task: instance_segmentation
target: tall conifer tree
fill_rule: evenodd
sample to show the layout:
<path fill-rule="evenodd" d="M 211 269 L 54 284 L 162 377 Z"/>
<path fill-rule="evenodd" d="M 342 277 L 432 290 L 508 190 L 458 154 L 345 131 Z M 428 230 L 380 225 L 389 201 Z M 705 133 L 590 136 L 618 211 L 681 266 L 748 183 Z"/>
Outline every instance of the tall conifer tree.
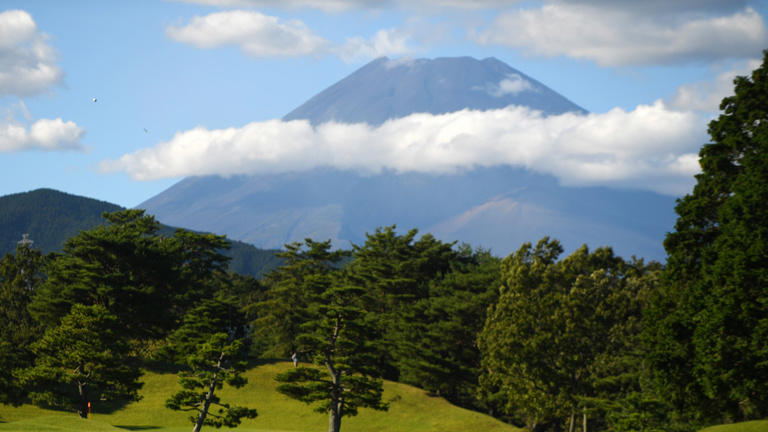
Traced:
<path fill-rule="evenodd" d="M 710 143 L 703 146 L 700 152 L 701 173 L 697 175 L 694 190 L 678 202 L 675 230 L 666 238 L 665 247 L 669 255 L 663 294 L 656 298 L 649 312 L 649 339 L 653 347 L 650 358 L 656 370 L 659 382 L 682 418 L 704 423 L 764 417 L 768 415 L 768 323 L 768 185 L 768 50 L 761 65 L 748 76 L 736 77 L 733 96 L 726 97 L 720 105 L 721 115 L 709 124 Z"/>

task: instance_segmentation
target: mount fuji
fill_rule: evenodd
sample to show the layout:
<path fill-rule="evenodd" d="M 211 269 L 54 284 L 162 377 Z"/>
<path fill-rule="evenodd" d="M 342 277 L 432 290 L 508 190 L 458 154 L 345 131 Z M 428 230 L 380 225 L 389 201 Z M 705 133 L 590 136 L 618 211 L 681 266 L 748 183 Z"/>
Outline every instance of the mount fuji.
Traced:
<path fill-rule="evenodd" d="M 399 231 L 417 227 L 422 234 L 428 232 L 445 241 L 458 241 L 488 248 L 496 255 L 505 255 L 517 249 L 523 242 L 534 242 L 546 235 L 560 240 L 568 252 L 585 243 L 591 247 L 612 246 L 619 255 L 664 260 L 663 240 L 674 224 L 674 197 L 648 191 L 599 187 L 568 187 L 560 185 L 555 177 L 513 166 L 503 165 L 442 174 L 384 171 L 373 175 L 325 167 L 305 171 L 254 175 L 188 177 L 140 205 L 166 224 L 222 234 L 264 248 L 276 248 L 308 237 L 317 240 L 331 239 L 336 247 L 346 248 L 365 241 L 365 234 L 381 226 L 397 225 Z M 470 57 L 394 60 L 380 57 L 313 97 L 286 115 L 283 120 L 305 119 L 315 126 L 328 122 L 379 124 L 415 113 L 444 114 L 464 109 L 477 110 L 501 109 L 510 105 L 524 106 L 547 115 L 586 111 L 545 85 L 494 58 L 479 60 Z"/>

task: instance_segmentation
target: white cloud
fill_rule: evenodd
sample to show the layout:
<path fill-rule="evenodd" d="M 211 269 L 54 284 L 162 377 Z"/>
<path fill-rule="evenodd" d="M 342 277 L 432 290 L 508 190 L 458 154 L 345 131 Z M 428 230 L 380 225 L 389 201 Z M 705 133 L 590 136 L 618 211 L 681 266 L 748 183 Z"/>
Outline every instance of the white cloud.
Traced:
<path fill-rule="evenodd" d="M 501 80 L 499 83 L 489 83 L 483 88 L 478 89 L 483 90 L 493 97 L 501 97 L 512 94 L 516 94 L 528 91 L 534 91 L 535 87 L 527 80 L 518 74 L 508 74 L 506 78 Z"/>
<path fill-rule="evenodd" d="M 36 121 L 27 128 L 25 125 L 10 121 L 0 124 L 0 152 L 9 152 L 29 150 L 79 150 L 84 150 L 80 142 L 86 131 L 73 122 L 56 119 L 41 119 Z"/>
<path fill-rule="evenodd" d="M 276 7 L 288 9 L 296 9 L 305 7 L 329 11 L 341 11 L 353 8 L 362 7 L 371 7 L 386 6 L 392 3 L 387 0 L 176 0 L 181 2 L 224 7 Z"/>
<path fill-rule="evenodd" d="M 46 36 L 40 32 L 31 16 L 23 10 L 9 10 L 0 13 L 0 96 L 8 95 L 27 96 L 41 92 L 62 79 L 62 73 L 55 63 L 55 55 L 53 49 L 45 42 Z"/>
<path fill-rule="evenodd" d="M 319 56 L 330 54 L 336 55 L 347 61 L 354 61 L 363 58 L 374 58 L 390 55 L 403 55 L 413 51 L 408 45 L 410 37 L 408 32 L 402 29 L 384 29 L 377 32 L 370 38 L 352 37 L 342 44 L 334 44 L 316 35 L 302 22 L 298 20 L 283 21 L 276 17 L 266 15 L 253 11 L 236 10 L 232 11 L 219 12 L 193 18 L 189 24 L 180 27 L 170 26 L 166 29 L 167 36 L 176 41 L 191 44 L 199 48 L 206 49 L 229 45 L 239 46 L 245 54 L 255 57 L 279 57 L 312 55 Z"/>
<path fill-rule="evenodd" d="M 610 4 L 566 3 L 551 3 L 537 9 L 527 9 L 500 13 L 487 30 L 470 32 L 471 37 L 481 43 L 502 45 L 526 50 L 532 53 L 548 56 L 564 55 L 574 58 L 592 60 L 603 66 L 615 66 L 645 64 L 669 64 L 720 58 L 755 57 L 768 43 L 768 33 L 761 17 L 755 10 L 748 8 L 730 15 L 717 15 L 693 13 L 689 10 L 639 13 L 616 2 Z"/>
<path fill-rule="evenodd" d="M 103 171 L 125 171 L 135 179 L 144 180 L 193 175 L 231 175 L 299 171 L 323 166 L 374 174 L 381 171 L 443 173 L 467 170 L 475 167 L 509 164 L 553 175 L 566 185 L 597 185 L 620 186 L 648 189 L 670 194 L 679 194 L 689 190 L 698 169 L 696 152 L 703 141 L 703 121 L 693 113 L 673 111 L 659 101 L 650 106 L 642 105 L 629 112 L 617 108 L 602 114 L 582 114 L 570 113 L 547 117 L 523 107 L 484 111 L 465 110 L 442 115 L 418 114 L 389 121 L 377 127 L 361 124 L 325 123 L 314 128 L 305 120 L 254 122 L 239 128 L 209 130 L 201 127 L 178 133 L 169 141 L 125 155 L 117 160 L 101 162 Z"/>
<path fill-rule="evenodd" d="M 353 61 L 362 58 L 375 58 L 392 55 L 403 55 L 411 53 L 413 50 L 408 46 L 409 34 L 399 29 L 385 29 L 379 31 L 369 39 L 358 37 L 349 38 L 346 43 L 337 47 L 333 50 L 337 55 L 346 61 Z"/>
<path fill-rule="evenodd" d="M 734 94 L 734 80 L 736 76 L 749 76 L 753 70 L 757 69 L 761 65 L 761 60 L 753 59 L 742 63 L 741 67 L 731 70 L 719 73 L 714 80 L 698 82 L 684 85 L 679 88 L 674 95 L 669 98 L 667 102 L 672 108 L 680 110 L 692 110 L 713 113 L 719 111 L 719 106 L 723 98 Z"/>
<path fill-rule="evenodd" d="M 312 8 L 332 12 L 366 8 L 373 9 L 381 9 L 395 7 L 402 7 L 414 9 L 421 9 L 441 7 L 446 7 L 464 9 L 479 9 L 510 6 L 518 1 L 514 0 L 423 0 L 419 1 L 413 0 L 176 0 L 182 2 L 199 4 L 222 7 L 273 7 L 287 9 Z"/>
<path fill-rule="evenodd" d="M 266 15 L 253 11 L 236 10 L 214 13 L 204 16 L 195 16 L 188 25 L 181 27 L 169 26 L 165 32 L 171 39 L 181 42 L 189 43 L 197 47 L 206 49 L 227 45 L 237 45 L 246 54 L 256 57 L 285 56 L 299 56 L 316 54 L 326 49 L 327 41 L 311 32 L 303 22 L 296 20 L 283 21 L 275 17 Z"/>

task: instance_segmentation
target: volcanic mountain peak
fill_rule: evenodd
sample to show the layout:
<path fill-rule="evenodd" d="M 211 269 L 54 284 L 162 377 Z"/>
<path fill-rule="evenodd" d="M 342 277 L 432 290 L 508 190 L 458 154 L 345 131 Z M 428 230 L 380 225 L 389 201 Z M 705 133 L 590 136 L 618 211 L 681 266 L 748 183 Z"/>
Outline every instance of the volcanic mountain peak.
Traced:
<path fill-rule="evenodd" d="M 519 167 L 503 165 L 441 175 L 413 172 L 400 173 L 388 171 L 368 176 L 327 167 L 304 171 L 225 178 L 212 176 L 187 178 L 141 205 L 167 224 L 223 234 L 265 248 L 275 248 L 310 237 L 316 240 L 332 239 L 335 246 L 345 248 L 364 242 L 366 232 L 395 224 L 400 229 L 418 228 L 448 242 L 456 240 L 491 248 L 497 254 L 507 254 L 526 242 L 534 242 L 546 235 L 561 240 L 567 251 L 586 243 L 593 247 L 611 244 L 619 255 L 663 259 L 662 240 L 674 221 L 674 199 L 651 192 L 598 188 L 567 188 L 559 185 L 554 177 L 531 172 Z M 318 94 L 287 115 L 284 120 L 307 119 L 315 125 L 330 121 L 376 125 L 415 113 L 441 114 L 465 109 L 486 110 L 519 105 L 550 115 L 586 111 L 536 80 L 494 58 L 457 57 L 429 59 L 376 59 Z"/>
<path fill-rule="evenodd" d="M 586 112 L 585 110 L 536 80 L 492 57 L 480 60 L 469 57 L 451 57 L 431 59 L 391 59 L 383 57 L 369 63 L 315 96 L 285 116 L 284 120 L 307 119 L 315 125 L 330 121 L 350 123 L 366 123 L 377 125 L 389 119 L 402 117 L 419 112 L 440 114 L 462 110 L 466 108 L 480 110 L 497 109 L 512 105 L 520 105 L 541 111 L 545 114 L 558 114 L 569 111 Z"/>

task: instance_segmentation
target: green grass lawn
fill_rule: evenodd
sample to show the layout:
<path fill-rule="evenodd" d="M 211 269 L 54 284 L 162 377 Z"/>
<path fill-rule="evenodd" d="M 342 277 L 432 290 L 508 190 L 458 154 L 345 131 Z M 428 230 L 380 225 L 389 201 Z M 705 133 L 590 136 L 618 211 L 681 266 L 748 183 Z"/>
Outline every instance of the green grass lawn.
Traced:
<path fill-rule="evenodd" d="M 142 400 L 110 413 L 101 412 L 98 405 L 94 406 L 94 415 L 88 420 L 80 419 L 75 413 L 65 413 L 42 409 L 32 406 L 11 407 L 0 405 L 0 431 L 81 431 L 90 432 L 130 430 L 160 432 L 190 431 L 192 426 L 187 413 L 170 411 L 164 407 L 164 401 L 179 388 L 176 375 L 170 374 L 147 373 L 143 378 Z M 341 431 L 380 432 L 389 431 L 418 432 L 422 431 L 461 432 L 469 430 L 496 432 L 513 432 L 517 429 L 485 415 L 453 406 L 441 398 L 431 397 L 421 390 L 407 385 L 385 381 L 383 398 L 391 404 L 388 412 L 361 409 L 357 417 L 343 417 Z M 259 415 L 256 419 L 246 420 L 236 430 L 246 432 L 284 432 L 323 431 L 328 429 L 328 414 L 315 413 L 310 406 L 283 396 L 277 392 L 274 377 L 277 373 L 291 367 L 289 363 L 274 363 L 260 366 L 247 372 L 248 384 L 241 389 L 233 390 L 225 388 L 221 393 L 222 401 L 258 409 Z M 205 426 L 202 430 L 216 430 Z"/>
<path fill-rule="evenodd" d="M 753 421 L 731 424 L 714 426 L 703 429 L 699 432 L 768 432 L 768 420 L 764 420 L 760 421 Z"/>
<path fill-rule="evenodd" d="M 154 432 L 190 432 L 192 425 L 186 413 L 170 411 L 164 407 L 164 400 L 179 389 L 176 374 L 147 373 L 143 378 L 142 400 L 106 414 L 97 404 L 92 419 L 81 419 L 75 414 L 47 410 L 28 405 L 18 407 L 0 406 L 0 432 L 12 431 L 29 432 L 123 432 L 127 430 Z M 485 415 L 453 406 L 441 398 L 431 397 L 421 390 L 404 384 L 384 382 L 384 399 L 390 403 L 390 411 L 384 412 L 362 409 L 357 417 L 345 417 L 342 422 L 342 431 L 366 432 L 434 432 L 462 432 L 466 431 L 515 432 L 520 430 Z M 274 375 L 291 367 L 289 363 L 270 363 L 247 371 L 248 385 L 238 390 L 225 389 L 220 393 L 223 401 L 255 408 L 260 412 L 256 419 L 247 420 L 235 431 L 248 432 L 303 432 L 328 430 L 328 415 L 314 412 L 311 407 L 277 393 Z M 699 432 L 768 432 L 768 420 L 707 427 Z M 213 427 L 204 427 L 203 430 L 214 431 Z"/>

